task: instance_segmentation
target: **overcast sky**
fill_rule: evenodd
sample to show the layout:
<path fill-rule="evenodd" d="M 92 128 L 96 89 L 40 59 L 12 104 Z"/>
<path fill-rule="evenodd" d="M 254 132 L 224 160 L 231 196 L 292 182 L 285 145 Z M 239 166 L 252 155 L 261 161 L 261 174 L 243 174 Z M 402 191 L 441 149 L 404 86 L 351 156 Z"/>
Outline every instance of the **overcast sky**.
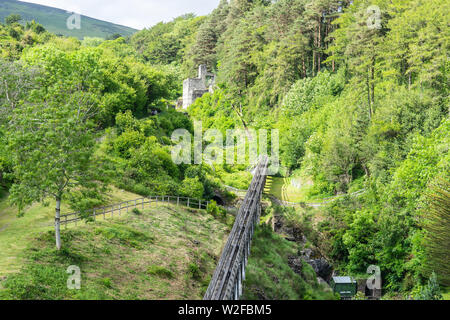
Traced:
<path fill-rule="evenodd" d="M 152 26 L 161 21 L 167 22 L 178 16 L 188 13 L 194 13 L 197 15 L 204 15 L 209 13 L 218 6 L 220 0 L 25 0 L 25 2 L 30 2 L 45 5 L 62 9 L 99 19 L 139 29 Z"/>

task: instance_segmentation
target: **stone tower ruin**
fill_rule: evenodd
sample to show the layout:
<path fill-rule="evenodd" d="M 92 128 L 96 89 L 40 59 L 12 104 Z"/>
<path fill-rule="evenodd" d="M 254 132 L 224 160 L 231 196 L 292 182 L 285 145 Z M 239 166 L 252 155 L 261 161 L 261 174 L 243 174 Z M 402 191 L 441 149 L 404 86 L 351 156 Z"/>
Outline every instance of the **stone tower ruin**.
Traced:
<path fill-rule="evenodd" d="M 207 71 L 207 65 L 199 65 L 198 78 L 191 78 L 184 80 L 183 85 L 183 109 L 187 109 L 190 105 L 194 103 L 197 98 L 202 97 L 205 93 L 209 92 L 213 93 L 213 87 L 215 83 L 215 75 Z"/>

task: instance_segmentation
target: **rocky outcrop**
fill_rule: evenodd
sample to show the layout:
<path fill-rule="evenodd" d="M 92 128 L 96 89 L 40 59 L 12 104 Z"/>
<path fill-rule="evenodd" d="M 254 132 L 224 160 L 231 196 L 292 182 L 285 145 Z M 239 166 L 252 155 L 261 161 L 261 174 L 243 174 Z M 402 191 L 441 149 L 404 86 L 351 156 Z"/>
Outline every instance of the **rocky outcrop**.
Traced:
<path fill-rule="evenodd" d="M 315 272 L 316 272 L 317 276 L 323 279 L 328 283 L 331 279 L 333 269 L 329 263 L 328 262 L 328 261 L 323 258 L 312 260 L 307 260 L 306 262 L 311 265 Z"/>
<path fill-rule="evenodd" d="M 302 260 L 309 264 L 314 270 L 317 276 L 327 282 L 328 284 L 332 277 L 333 269 L 330 263 L 325 259 L 317 248 L 312 247 L 310 248 L 305 248 L 299 252 L 299 257 L 289 257 L 289 265 L 294 272 L 301 275 L 302 267 Z M 304 234 L 299 229 L 286 227 L 281 216 L 274 215 L 272 222 L 272 227 L 274 231 L 280 234 L 283 234 L 286 240 L 297 242 L 304 248 L 308 241 Z"/>
<path fill-rule="evenodd" d="M 288 264 L 291 269 L 297 274 L 302 276 L 302 272 L 303 266 L 301 258 L 295 256 L 292 256 L 288 257 Z"/>

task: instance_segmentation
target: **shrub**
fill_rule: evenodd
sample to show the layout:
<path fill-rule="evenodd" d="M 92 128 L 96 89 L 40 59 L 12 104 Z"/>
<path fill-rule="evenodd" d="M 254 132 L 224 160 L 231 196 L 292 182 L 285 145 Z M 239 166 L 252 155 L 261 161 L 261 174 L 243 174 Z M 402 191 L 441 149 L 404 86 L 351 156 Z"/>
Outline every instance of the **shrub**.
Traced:
<path fill-rule="evenodd" d="M 158 276 L 163 278 L 172 279 L 174 278 L 173 272 L 167 268 L 155 265 L 151 265 L 147 270 L 147 273 L 153 275 Z"/>
<path fill-rule="evenodd" d="M 103 278 L 99 280 L 100 283 L 107 288 L 110 288 L 108 289 L 112 288 L 112 282 L 110 278 Z"/>
<path fill-rule="evenodd" d="M 188 267 L 188 272 L 192 279 L 196 280 L 200 280 L 201 279 L 201 275 L 199 266 L 198 265 L 194 263 L 190 263 Z"/>
<path fill-rule="evenodd" d="M 208 206 L 207 211 L 207 212 L 215 217 L 217 217 L 219 212 L 219 208 L 217 204 L 214 200 L 211 200 Z"/>
<path fill-rule="evenodd" d="M 199 199 L 203 198 L 204 191 L 204 187 L 202 183 L 200 182 L 198 177 L 194 177 L 196 178 L 187 178 L 183 181 L 181 186 L 180 189 L 180 193 L 184 196 L 190 197 L 194 198 Z"/>
<path fill-rule="evenodd" d="M 438 283 L 436 273 L 435 275 L 434 271 L 429 280 L 428 285 L 423 288 L 420 293 L 417 299 L 418 300 L 443 300 L 443 297 Z"/>

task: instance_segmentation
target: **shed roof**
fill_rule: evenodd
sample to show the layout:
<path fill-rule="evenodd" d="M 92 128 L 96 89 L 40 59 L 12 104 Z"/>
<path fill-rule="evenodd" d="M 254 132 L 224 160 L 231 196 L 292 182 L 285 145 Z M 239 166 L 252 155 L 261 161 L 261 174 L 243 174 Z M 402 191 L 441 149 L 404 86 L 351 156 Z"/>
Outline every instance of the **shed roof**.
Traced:
<path fill-rule="evenodd" d="M 356 281 L 352 278 L 348 276 L 343 276 L 339 277 L 333 277 L 333 281 L 336 283 L 356 283 Z"/>

